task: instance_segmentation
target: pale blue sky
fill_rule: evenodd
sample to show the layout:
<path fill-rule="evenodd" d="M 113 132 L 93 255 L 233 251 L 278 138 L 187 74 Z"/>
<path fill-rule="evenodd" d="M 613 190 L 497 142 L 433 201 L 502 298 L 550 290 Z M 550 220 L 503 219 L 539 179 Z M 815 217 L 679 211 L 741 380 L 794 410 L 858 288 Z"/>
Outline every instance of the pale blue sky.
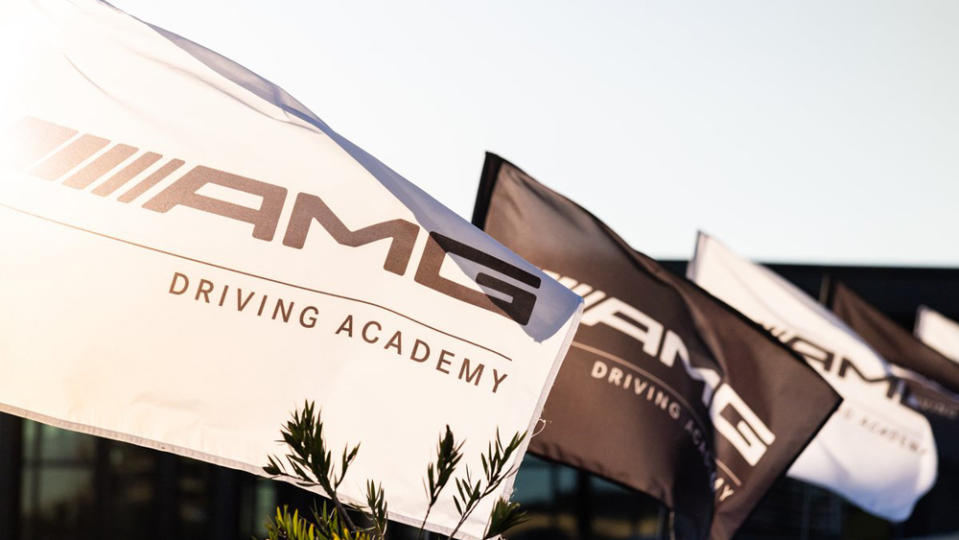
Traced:
<path fill-rule="evenodd" d="M 477 2 L 273 0 L 111 0 L 115 6 L 214 49 L 285 88 L 337 130 L 468 219 L 485 150 L 495 151 L 596 213 L 638 249 L 658 258 L 686 258 L 691 254 L 696 228 L 704 229 L 747 256 L 772 261 L 959 266 L 959 2 L 615 2 L 505 1 Z"/>

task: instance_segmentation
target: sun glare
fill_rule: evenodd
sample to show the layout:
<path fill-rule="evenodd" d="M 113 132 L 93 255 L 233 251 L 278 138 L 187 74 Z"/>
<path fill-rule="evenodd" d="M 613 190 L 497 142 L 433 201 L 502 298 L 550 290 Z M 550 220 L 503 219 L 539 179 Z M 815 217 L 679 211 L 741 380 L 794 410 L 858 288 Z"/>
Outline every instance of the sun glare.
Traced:
<path fill-rule="evenodd" d="M 26 104 L 24 98 L 28 95 L 25 91 L 32 76 L 30 67 L 34 64 L 37 44 L 44 42 L 37 29 L 46 26 L 29 24 L 40 16 L 30 4 L 14 2 L 0 7 L 0 163 L 8 163 L 10 154 L 16 146 L 10 139 L 10 126 L 25 114 Z"/>

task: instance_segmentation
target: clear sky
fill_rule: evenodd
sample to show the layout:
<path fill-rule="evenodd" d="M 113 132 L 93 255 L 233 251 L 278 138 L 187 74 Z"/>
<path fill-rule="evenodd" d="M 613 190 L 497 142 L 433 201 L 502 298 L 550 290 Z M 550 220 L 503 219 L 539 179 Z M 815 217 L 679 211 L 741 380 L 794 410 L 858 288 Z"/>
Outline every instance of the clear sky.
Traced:
<path fill-rule="evenodd" d="M 688 258 L 697 228 L 710 232 L 744 255 L 767 261 L 959 266 L 959 2 L 931 1 L 704 2 L 432 1 L 216 0 L 111 0 L 115 6 L 222 53 L 285 88 L 334 128 L 469 219 L 485 150 L 496 152 L 597 214 L 639 250 L 660 258 Z"/>

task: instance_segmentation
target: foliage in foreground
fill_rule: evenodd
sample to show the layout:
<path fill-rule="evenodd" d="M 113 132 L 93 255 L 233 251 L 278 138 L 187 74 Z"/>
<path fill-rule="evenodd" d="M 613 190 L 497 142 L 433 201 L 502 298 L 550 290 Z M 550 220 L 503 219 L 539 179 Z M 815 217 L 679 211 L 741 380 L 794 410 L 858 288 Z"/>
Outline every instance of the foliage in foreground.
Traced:
<path fill-rule="evenodd" d="M 282 458 L 270 456 L 264 470 L 268 475 L 292 477 L 297 485 L 309 488 L 319 487 L 329 501 L 323 503 L 322 508 L 314 508 L 309 518 L 295 510 L 291 513 L 287 507 L 278 508 L 267 524 L 268 540 L 384 540 L 388 528 L 387 505 L 382 487 L 368 479 L 366 486 L 366 503 L 364 507 L 349 507 L 340 501 L 337 491 L 359 451 L 359 445 L 344 448 L 337 464 L 323 437 L 323 423 L 313 403 L 305 402 L 302 411 L 296 410 L 280 432 L 289 452 Z M 462 441 L 456 442 L 448 425 L 437 443 L 436 461 L 428 464 L 425 485 L 427 506 L 418 534 L 421 539 L 430 512 L 451 479 L 457 489 L 452 499 L 460 519 L 447 540 L 454 536 L 482 501 L 488 497 L 508 478 L 516 473 L 516 468 L 506 467 L 527 434 L 518 432 L 504 445 L 497 430 L 495 441 L 489 443 L 486 452 L 480 456 L 484 474 L 475 478 L 467 465 L 462 476 L 453 477 L 462 458 Z M 500 498 L 495 503 L 489 518 L 485 539 L 496 537 L 527 519 L 519 504 Z"/>

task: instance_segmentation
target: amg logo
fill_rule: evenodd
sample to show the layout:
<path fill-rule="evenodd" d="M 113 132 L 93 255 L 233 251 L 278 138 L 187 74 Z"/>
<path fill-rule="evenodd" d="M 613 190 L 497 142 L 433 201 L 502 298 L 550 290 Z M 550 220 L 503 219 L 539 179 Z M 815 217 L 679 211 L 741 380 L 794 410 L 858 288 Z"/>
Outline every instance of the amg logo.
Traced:
<path fill-rule="evenodd" d="M 834 373 L 838 378 L 843 379 L 854 377 L 869 385 L 886 385 L 885 395 L 887 399 L 902 401 L 904 390 L 903 380 L 891 374 L 880 377 L 868 377 L 849 359 L 827 349 L 811 341 L 788 330 L 769 325 L 763 325 L 767 330 L 784 344 L 805 358 L 810 365 L 824 373 Z"/>
<path fill-rule="evenodd" d="M 640 310 L 587 284 L 547 270 L 546 273 L 585 299 L 585 311 L 580 323 L 585 326 L 592 326 L 602 323 L 633 338 L 642 345 L 642 351 L 669 367 L 674 367 L 677 357 L 683 369 L 692 379 L 704 382 L 702 401 L 707 408 L 715 429 L 735 448 L 749 465 L 755 466 L 775 440 L 775 435 L 733 388 L 723 381 L 721 374 L 712 368 L 692 365 L 687 348 L 680 336 Z M 738 417 L 735 426 L 727 417 Z"/>
<path fill-rule="evenodd" d="M 148 174 L 147 170 L 162 159 L 162 155 L 147 151 L 134 158 L 140 149 L 124 144 L 112 144 L 109 140 L 27 116 L 14 125 L 14 139 L 19 147 L 14 155 L 14 167 L 34 176 L 80 190 L 96 184 L 91 193 L 104 198 L 120 191 L 115 200 L 122 203 L 134 202 L 150 189 L 173 178 L 163 189 L 143 203 L 142 208 L 163 214 L 180 206 L 251 224 L 253 239 L 273 242 L 288 195 L 285 187 L 203 166 L 196 166 L 182 174 L 174 175 L 186 162 L 171 158 Z M 533 292 L 541 286 L 540 278 L 492 255 L 432 230 L 412 278 L 415 282 L 455 299 L 508 317 L 525 326 L 529 321 L 538 296 Z M 288 248 L 303 249 L 314 220 L 340 245 L 358 247 L 383 240 L 390 241 L 383 267 L 384 271 L 405 276 L 420 230 L 418 223 L 394 218 L 351 231 L 319 196 L 299 192 L 294 198 L 292 211 L 281 241 Z M 483 271 L 476 273 L 475 282 L 480 286 L 500 293 L 507 298 L 489 295 L 441 276 L 440 270 L 447 254 L 455 255 L 496 273 L 499 277 Z M 200 194 L 200 190 L 210 183 L 249 194 L 261 201 L 257 209 Z"/>

